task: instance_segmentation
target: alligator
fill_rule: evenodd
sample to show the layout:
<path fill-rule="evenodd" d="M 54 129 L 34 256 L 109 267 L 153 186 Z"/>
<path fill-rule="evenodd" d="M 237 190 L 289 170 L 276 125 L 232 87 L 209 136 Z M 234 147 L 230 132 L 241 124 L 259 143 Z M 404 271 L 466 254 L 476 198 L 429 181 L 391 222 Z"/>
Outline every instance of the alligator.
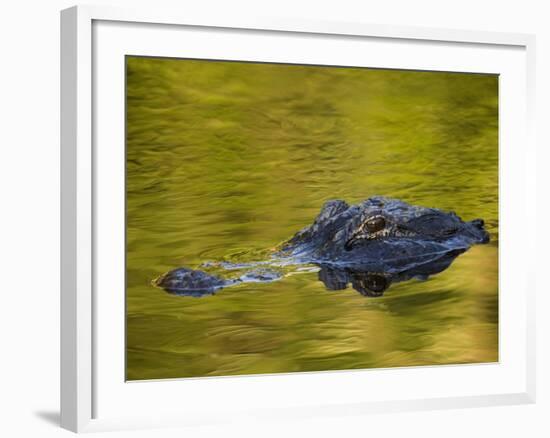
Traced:
<path fill-rule="evenodd" d="M 266 253 L 264 261 L 237 261 L 205 262 L 197 269 L 181 267 L 172 270 L 153 280 L 153 285 L 173 294 L 197 297 L 214 294 L 221 289 L 245 283 L 256 282 L 264 283 L 276 281 L 296 273 L 317 271 L 319 279 L 328 290 L 343 290 L 349 284 L 363 296 L 379 297 L 393 284 L 415 278 L 423 280 L 448 268 L 457 256 L 469 249 L 472 245 L 489 243 L 490 238 L 482 219 L 463 221 L 456 213 L 411 205 L 403 201 L 375 195 L 353 206 L 342 200 L 327 201 L 312 224 L 299 231 L 291 238 Z M 219 275 L 219 271 L 239 273 L 233 276 Z"/>

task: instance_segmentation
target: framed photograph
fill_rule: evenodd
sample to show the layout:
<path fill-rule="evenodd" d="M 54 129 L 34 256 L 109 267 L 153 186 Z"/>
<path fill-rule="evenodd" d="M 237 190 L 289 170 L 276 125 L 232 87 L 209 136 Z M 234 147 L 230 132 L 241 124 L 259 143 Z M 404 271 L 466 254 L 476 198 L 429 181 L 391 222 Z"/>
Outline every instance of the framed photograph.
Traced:
<path fill-rule="evenodd" d="M 526 35 L 330 22 L 245 18 L 230 22 L 221 17 L 86 6 L 67 9 L 61 13 L 62 131 L 62 389 L 61 425 L 73 432 L 217 423 L 227 421 L 527 403 L 535 401 L 533 252 L 535 147 L 532 137 L 534 36 Z"/>

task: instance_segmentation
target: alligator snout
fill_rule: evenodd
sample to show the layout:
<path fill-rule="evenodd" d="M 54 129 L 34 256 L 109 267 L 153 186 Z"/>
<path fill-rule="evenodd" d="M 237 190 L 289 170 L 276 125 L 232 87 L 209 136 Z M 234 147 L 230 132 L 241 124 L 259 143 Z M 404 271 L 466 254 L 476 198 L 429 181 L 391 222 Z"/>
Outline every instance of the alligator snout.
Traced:
<path fill-rule="evenodd" d="M 473 236 L 478 243 L 485 244 L 490 241 L 490 235 L 484 228 L 485 223 L 484 223 L 483 219 L 476 219 L 469 222 L 468 225 L 470 225 L 469 229 L 469 233 Z"/>

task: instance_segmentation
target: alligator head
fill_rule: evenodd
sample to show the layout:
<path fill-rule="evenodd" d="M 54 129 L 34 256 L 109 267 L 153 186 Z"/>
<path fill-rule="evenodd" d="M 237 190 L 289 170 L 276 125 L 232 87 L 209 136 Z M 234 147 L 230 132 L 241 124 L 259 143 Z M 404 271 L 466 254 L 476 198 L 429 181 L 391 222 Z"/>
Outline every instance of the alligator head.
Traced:
<path fill-rule="evenodd" d="M 438 258 L 450 252 L 467 250 L 472 244 L 489 242 L 489 234 L 484 228 L 484 222 L 480 219 L 465 222 L 453 212 L 445 212 L 437 209 L 414 206 L 399 200 L 381 197 L 372 197 L 362 202 L 351 206 L 341 200 L 327 201 L 313 224 L 303 229 L 281 246 L 281 254 L 287 256 L 325 264 L 346 265 L 370 265 L 374 268 L 397 271 Z"/>

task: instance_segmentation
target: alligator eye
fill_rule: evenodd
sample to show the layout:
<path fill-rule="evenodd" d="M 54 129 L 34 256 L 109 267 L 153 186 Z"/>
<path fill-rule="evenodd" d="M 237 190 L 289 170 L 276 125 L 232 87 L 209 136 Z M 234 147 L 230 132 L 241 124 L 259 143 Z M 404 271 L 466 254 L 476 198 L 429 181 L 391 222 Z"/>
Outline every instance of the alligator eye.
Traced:
<path fill-rule="evenodd" d="M 381 230 L 386 226 L 386 222 L 384 218 L 382 217 L 377 217 L 367 220 L 366 225 L 365 223 L 367 231 L 371 232 L 372 233 L 377 232 Z"/>

